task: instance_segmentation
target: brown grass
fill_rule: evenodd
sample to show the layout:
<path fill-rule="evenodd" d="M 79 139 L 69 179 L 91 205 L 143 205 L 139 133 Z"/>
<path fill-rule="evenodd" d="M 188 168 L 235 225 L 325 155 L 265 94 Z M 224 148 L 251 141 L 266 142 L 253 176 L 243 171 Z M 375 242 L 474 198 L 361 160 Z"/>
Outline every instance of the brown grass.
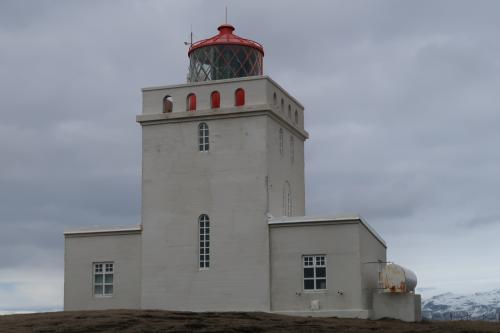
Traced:
<path fill-rule="evenodd" d="M 22 333 L 26 332 L 47 333 L 60 333 L 64 332 L 73 333 L 116 332 L 134 333 L 173 332 L 179 333 L 183 332 L 226 333 L 240 332 L 247 333 L 294 332 L 364 332 L 411 333 L 431 332 L 440 333 L 468 333 L 491 332 L 500 333 L 500 323 L 469 321 L 436 322 L 406 323 L 394 320 L 370 320 L 327 318 L 295 317 L 255 312 L 207 312 L 201 313 L 170 311 L 142 310 L 109 310 L 107 311 L 96 311 L 62 312 L 12 315 L 0 316 L 0 332 L 9 332 Z"/>

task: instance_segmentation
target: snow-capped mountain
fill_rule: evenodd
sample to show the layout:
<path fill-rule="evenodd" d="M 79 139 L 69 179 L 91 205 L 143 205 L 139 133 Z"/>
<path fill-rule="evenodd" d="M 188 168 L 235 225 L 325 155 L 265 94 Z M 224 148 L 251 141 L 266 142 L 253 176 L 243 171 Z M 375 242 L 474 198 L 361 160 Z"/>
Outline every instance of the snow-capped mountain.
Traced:
<path fill-rule="evenodd" d="M 487 292 L 479 292 L 472 294 L 460 294 L 448 293 L 437 295 L 431 298 L 422 301 L 422 316 L 427 319 L 442 320 L 476 319 L 485 320 L 498 320 L 500 313 L 500 289 Z"/>

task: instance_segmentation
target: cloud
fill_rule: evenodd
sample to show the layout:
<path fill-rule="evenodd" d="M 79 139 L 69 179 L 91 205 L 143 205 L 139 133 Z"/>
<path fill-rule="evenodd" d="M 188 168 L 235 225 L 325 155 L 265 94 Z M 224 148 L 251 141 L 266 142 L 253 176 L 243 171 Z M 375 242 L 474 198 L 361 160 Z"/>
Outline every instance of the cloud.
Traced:
<path fill-rule="evenodd" d="M 0 312 L 11 313 L 11 312 L 40 311 L 53 311 L 61 309 L 63 294 L 62 290 L 63 282 L 61 269 L 48 270 L 40 269 L 17 268 L 15 269 L 0 269 Z"/>

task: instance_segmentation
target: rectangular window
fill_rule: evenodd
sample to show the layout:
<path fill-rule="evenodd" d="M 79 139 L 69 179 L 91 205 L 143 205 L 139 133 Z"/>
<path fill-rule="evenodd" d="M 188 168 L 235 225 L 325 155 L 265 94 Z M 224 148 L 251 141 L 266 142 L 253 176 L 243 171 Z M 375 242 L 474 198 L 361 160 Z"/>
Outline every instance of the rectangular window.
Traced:
<path fill-rule="evenodd" d="M 304 290 L 308 291 L 309 290 L 311 291 L 326 290 L 326 255 L 308 255 L 303 257 L 303 264 L 304 286 Z"/>
<path fill-rule="evenodd" d="M 114 263 L 110 262 L 106 262 L 102 263 L 94 263 L 93 268 L 93 274 L 94 296 L 113 296 L 114 267 Z"/>

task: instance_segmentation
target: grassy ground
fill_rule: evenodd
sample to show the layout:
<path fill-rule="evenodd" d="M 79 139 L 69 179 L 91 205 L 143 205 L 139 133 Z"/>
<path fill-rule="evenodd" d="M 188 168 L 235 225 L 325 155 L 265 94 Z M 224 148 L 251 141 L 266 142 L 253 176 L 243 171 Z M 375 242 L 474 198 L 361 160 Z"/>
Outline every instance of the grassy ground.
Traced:
<path fill-rule="evenodd" d="M 101 311 L 62 312 L 29 314 L 21 314 L 0 316 L 0 332 L 13 332 L 17 333 L 32 332 L 45 333 L 68 332 L 75 333 L 112 332 L 138 333 L 161 332 L 203 332 L 220 333 L 243 332 L 249 333 L 270 332 L 373 332 L 396 333 L 415 333 L 426 332 L 445 333 L 452 332 L 457 333 L 500 332 L 500 323 L 469 321 L 404 323 L 393 320 L 380 320 L 376 321 L 352 319 L 297 317 L 251 312 L 200 313 L 144 310 L 109 310 Z"/>

